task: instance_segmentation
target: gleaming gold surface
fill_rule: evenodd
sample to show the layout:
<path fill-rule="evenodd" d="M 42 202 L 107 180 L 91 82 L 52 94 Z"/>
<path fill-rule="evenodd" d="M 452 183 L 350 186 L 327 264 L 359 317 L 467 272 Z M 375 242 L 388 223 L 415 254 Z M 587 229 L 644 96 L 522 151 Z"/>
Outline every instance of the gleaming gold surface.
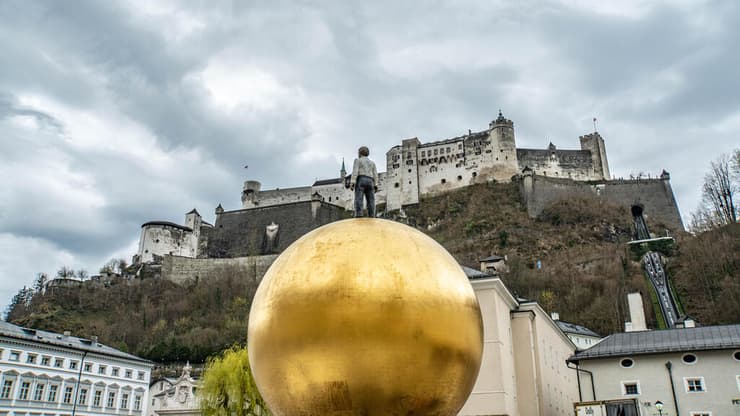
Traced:
<path fill-rule="evenodd" d="M 284 251 L 267 272 L 256 293 L 249 318 L 248 345 L 251 365 L 259 389 L 274 414 L 280 416 L 336 415 L 381 416 L 450 416 L 458 413 L 471 391 L 479 370 L 482 353 L 482 322 L 479 306 L 472 288 L 458 264 L 446 250 L 426 235 L 410 227 L 387 220 L 360 218 L 331 223 L 304 236 Z"/>

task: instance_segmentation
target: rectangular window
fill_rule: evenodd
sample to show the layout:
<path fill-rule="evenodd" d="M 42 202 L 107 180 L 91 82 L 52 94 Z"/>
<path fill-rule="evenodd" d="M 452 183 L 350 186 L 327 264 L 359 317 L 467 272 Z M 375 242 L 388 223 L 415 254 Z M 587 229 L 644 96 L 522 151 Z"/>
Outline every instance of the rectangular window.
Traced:
<path fill-rule="evenodd" d="M 135 395 L 134 402 L 134 410 L 137 411 L 141 410 L 141 406 L 142 396 L 140 395 Z"/>
<path fill-rule="evenodd" d="M 640 382 L 634 381 L 627 381 L 622 383 L 623 389 L 623 395 L 638 395 L 640 394 L 639 383 Z"/>
<path fill-rule="evenodd" d="M 93 401 L 93 406 L 96 407 L 100 407 L 101 403 L 102 393 L 102 391 L 98 390 L 94 392 Z"/>
<path fill-rule="evenodd" d="M 11 351 L 9 357 L 9 361 L 16 361 L 16 362 L 20 360 L 20 352 L 18 351 Z"/>
<path fill-rule="evenodd" d="M 58 358 L 57 357 L 54 361 L 54 367 L 58 368 L 62 368 L 63 367 L 64 359 Z"/>
<path fill-rule="evenodd" d="M 30 382 L 22 382 L 18 397 L 19 400 L 28 400 L 28 396 L 30 387 Z"/>
<path fill-rule="evenodd" d="M 49 402 L 56 402 L 57 398 L 58 385 L 50 385 L 49 388 L 47 400 Z"/>
<path fill-rule="evenodd" d="M 138 380 L 144 380 L 145 378 L 145 372 L 141 371 L 139 371 L 137 377 Z"/>
<path fill-rule="evenodd" d="M 87 372 L 91 372 L 92 370 L 92 363 L 85 363 L 84 366 L 83 371 Z"/>
<path fill-rule="evenodd" d="M 43 395 L 45 387 L 45 384 L 36 384 L 34 392 L 33 400 L 38 401 L 44 400 L 43 399 Z"/>
<path fill-rule="evenodd" d="M 127 393 L 122 393 L 121 398 L 121 403 L 120 408 L 123 409 L 128 409 L 129 394 Z"/>
<path fill-rule="evenodd" d="M 107 369 L 107 366 L 103 365 L 99 365 L 98 370 L 98 374 L 105 374 Z"/>
<path fill-rule="evenodd" d="M 29 364 L 35 364 L 36 362 L 37 355 L 29 353 L 27 356 L 26 363 Z"/>
<path fill-rule="evenodd" d="M 66 404 L 71 404 L 72 402 L 73 387 L 69 386 L 66 386 L 64 390 L 63 399 L 63 403 Z"/>
<path fill-rule="evenodd" d="M 78 361 L 71 360 L 69 364 L 69 369 L 74 370 L 76 370 L 78 367 Z"/>
<path fill-rule="evenodd" d="M 79 389 L 78 404 L 83 405 L 87 404 L 86 403 L 88 391 L 88 389 L 84 388 Z"/>
<path fill-rule="evenodd" d="M 2 391 L 0 394 L 0 398 L 4 399 L 8 399 L 11 397 L 13 385 L 13 380 L 9 380 L 5 379 L 3 383 Z"/>
<path fill-rule="evenodd" d="M 45 366 L 49 366 L 50 362 L 50 357 L 48 356 L 42 356 L 41 361 L 41 365 Z"/>
<path fill-rule="evenodd" d="M 125 372 L 125 378 L 132 378 L 132 370 L 128 369 L 126 369 Z"/>
<path fill-rule="evenodd" d="M 109 392 L 108 395 L 106 406 L 109 408 L 113 408 L 115 403 L 115 399 L 116 393 L 114 392 Z"/>
<path fill-rule="evenodd" d="M 704 392 L 705 390 L 704 382 L 703 377 L 698 377 L 694 378 L 685 378 L 685 386 L 687 392 Z"/>
<path fill-rule="evenodd" d="M 119 376 L 119 368 L 115 367 L 113 367 L 112 370 L 112 376 L 115 377 Z"/>

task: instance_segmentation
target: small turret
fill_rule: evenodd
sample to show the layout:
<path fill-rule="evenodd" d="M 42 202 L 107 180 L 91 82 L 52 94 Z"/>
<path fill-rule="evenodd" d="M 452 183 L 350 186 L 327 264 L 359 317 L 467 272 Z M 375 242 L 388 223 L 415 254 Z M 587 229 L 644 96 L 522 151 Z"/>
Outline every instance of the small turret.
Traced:
<path fill-rule="evenodd" d="M 218 215 L 224 212 L 224 210 L 221 204 L 219 203 L 215 210 L 215 214 Z"/>
<path fill-rule="evenodd" d="M 346 171 L 344 158 L 342 158 L 342 163 L 340 171 L 340 176 L 343 180 L 347 175 L 347 173 Z"/>
<path fill-rule="evenodd" d="M 243 208 L 249 208 L 257 205 L 257 195 L 260 191 L 261 187 L 261 183 L 259 181 L 249 180 L 244 182 L 243 189 L 241 197 Z"/>

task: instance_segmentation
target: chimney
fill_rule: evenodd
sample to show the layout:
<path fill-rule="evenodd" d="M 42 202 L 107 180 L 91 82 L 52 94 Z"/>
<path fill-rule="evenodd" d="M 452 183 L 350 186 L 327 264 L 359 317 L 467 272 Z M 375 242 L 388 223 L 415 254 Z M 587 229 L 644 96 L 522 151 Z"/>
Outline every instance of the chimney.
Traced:
<path fill-rule="evenodd" d="M 64 337 L 68 337 L 71 336 L 71 331 L 67 330 L 63 332 Z"/>
<path fill-rule="evenodd" d="M 552 320 L 555 321 L 559 321 L 559 313 L 557 312 L 552 312 L 551 315 Z"/>
<path fill-rule="evenodd" d="M 684 328 L 694 328 L 695 326 L 695 322 L 693 319 L 687 318 L 684 322 Z"/>
<path fill-rule="evenodd" d="M 98 336 L 96 335 L 92 336 L 91 338 L 93 342 L 93 343 L 97 344 L 98 342 Z"/>

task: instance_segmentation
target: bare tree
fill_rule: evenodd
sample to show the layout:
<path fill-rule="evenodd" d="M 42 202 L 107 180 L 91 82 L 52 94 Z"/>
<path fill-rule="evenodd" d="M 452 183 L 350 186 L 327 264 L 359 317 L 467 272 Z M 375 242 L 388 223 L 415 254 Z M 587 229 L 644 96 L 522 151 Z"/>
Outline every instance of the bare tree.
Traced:
<path fill-rule="evenodd" d="M 710 171 L 705 176 L 702 191 L 702 199 L 698 208 L 692 215 L 690 228 L 695 232 L 702 232 L 737 222 L 739 208 L 737 199 L 740 188 L 740 149 L 733 152 L 732 156 L 724 154 L 711 163 Z"/>

